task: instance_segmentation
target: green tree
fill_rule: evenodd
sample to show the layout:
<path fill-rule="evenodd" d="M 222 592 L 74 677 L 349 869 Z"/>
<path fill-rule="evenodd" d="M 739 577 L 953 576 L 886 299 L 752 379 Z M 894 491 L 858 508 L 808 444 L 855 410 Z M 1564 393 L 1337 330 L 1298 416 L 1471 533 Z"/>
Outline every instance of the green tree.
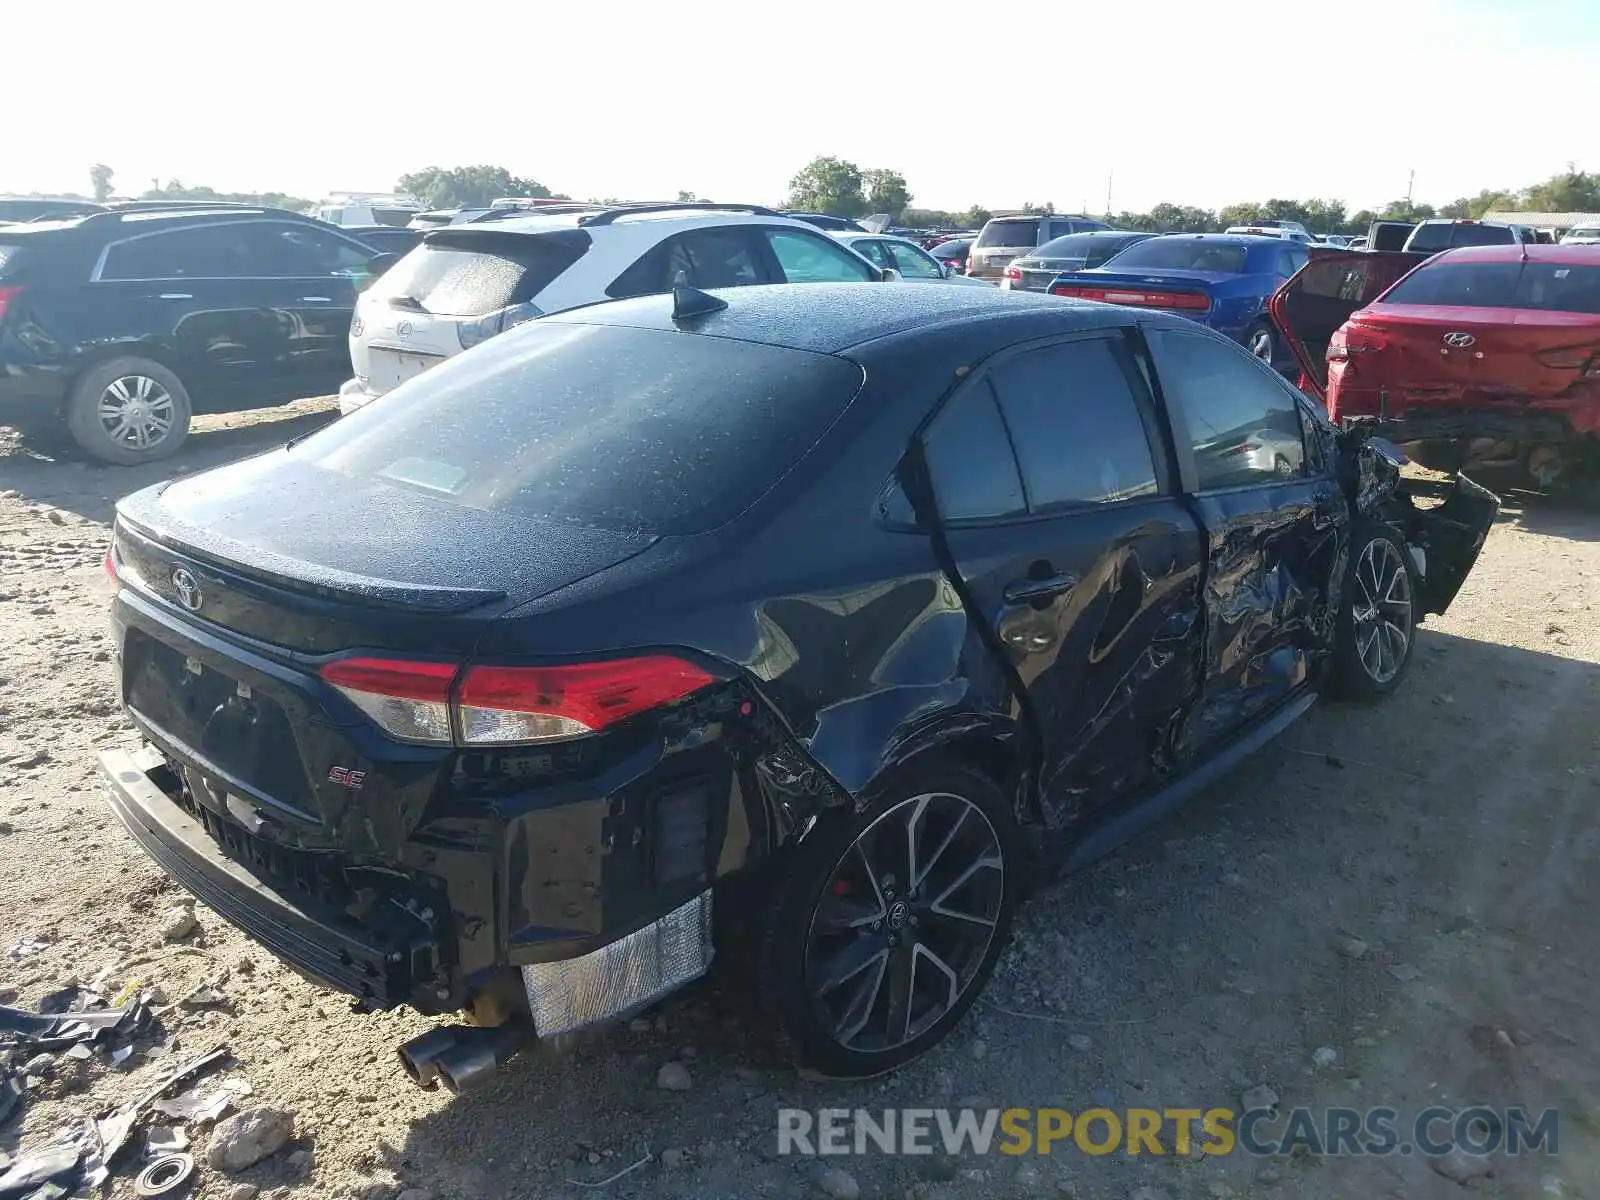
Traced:
<path fill-rule="evenodd" d="M 314 207 L 314 201 L 280 192 L 247 193 L 237 192 L 220 192 L 208 186 L 188 186 L 173 178 L 163 185 L 159 180 L 152 180 L 154 186 L 139 197 L 148 200 L 196 200 L 255 205 L 304 212 Z"/>
<path fill-rule="evenodd" d="M 866 200 L 863 190 L 863 174 L 855 164 L 832 156 L 819 156 L 807 164 L 790 180 L 788 202 L 791 208 L 809 211 L 818 211 L 844 217 L 864 215 Z"/>
<path fill-rule="evenodd" d="M 1521 200 L 1526 211 L 1545 212 L 1589 212 L 1600 211 L 1600 174 L 1569 170 L 1527 189 Z"/>
<path fill-rule="evenodd" d="M 104 203 L 112 194 L 112 181 L 114 173 L 113 168 L 102 163 L 92 165 L 89 171 L 92 184 L 93 198 L 98 202 Z"/>
<path fill-rule="evenodd" d="M 1340 200 L 1311 199 L 1303 205 L 1308 229 L 1318 233 L 1339 232 L 1346 223 L 1347 211 L 1345 203 Z"/>
<path fill-rule="evenodd" d="M 469 207 L 486 207 L 496 198 L 516 196 L 548 199 L 552 194 L 549 188 L 535 180 L 518 177 L 502 166 L 476 165 L 448 169 L 432 166 L 402 176 L 396 183 L 397 190 L 413 195 L 432 208 Z"/>
<path fill-rule="evenodd" d="M 1341 232 L 1358 235 L 1364 235 L 1373 221 L 1379 219 L 1378 214 L 1370 209 L 1362 209 L 1351 215 L 1347 220 Z"/>
<path fill-rule="evenodd" d="M 1383 209 L 1379 219 L 1402 221 L 1419 221 L 1435 217 L 1436 211 L 1433 206 L 1404 199 L 1392 201 Z"/>
<path fill-rule="evenodd" d="M 1219 210 L 1217 214 L 1218 223 L 1224 228 L 1231 226 L 1249 224 L 1264 216 L 1262 205 L 1252 202 L 1242 202 L 1229 205 Z"/>
<path fill-rule="evenodd" d="M 873 214 L 885 213 L 897 218 L 906 210 L 912 197 L 902 173 L 887 169 L 869 169 L 862 172 L 862 179 L 865 190 L 866 211 Z"/>
<path fill-rule="evenodd" d="M 963 214 L 959 217 L 956 223 L 962 227 L 972 229 L 981 229 L 993 216 L 993 212 L 974 204 Z"/>

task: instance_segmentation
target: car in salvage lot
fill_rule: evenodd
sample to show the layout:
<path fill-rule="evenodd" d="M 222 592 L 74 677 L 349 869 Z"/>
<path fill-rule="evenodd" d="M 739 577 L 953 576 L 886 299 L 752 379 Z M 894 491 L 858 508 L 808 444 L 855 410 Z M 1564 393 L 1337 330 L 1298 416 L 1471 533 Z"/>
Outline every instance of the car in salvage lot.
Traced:
<path fill-rule="evenodd" d="M 1018 903 L 1039 882 L 1101 856 L 1285 729 L 1324 692 L 1375 699 L 1401 683 L 1423 615 L 1445 611 L 1475 561 L 1499 501 L 1463 475 L 1436 508 L 1411 504 L 1393 453 L 1363 430 L 1341 431 L 1287 381 L 1213 331 L 1162 313 L 974 288 L 883 288 L 865 305 L 853 284 L 673 292 L 572 309 L 518 327 L 399 386 L 385 402 L 258 458 L 137 492 L 119 502 L 108 559 L 122 700 L 150 748 L 102 754 L 115 811 L 141 846 L 186 888 L 304 972 L 370 1007 L 469 1012 L 478 1025 L 437 1028 L 401 1049 L 412 1078 L 458 1090 L 482 1081 L 529 1040 L 560 1038 L 636 1011 L 705 971 L 716 946 L 750 963 L 767 1003 L 802 1060 L 832 1076 L 874 1075 L 917 1057 L 950 1032 L 991 974 Z M 1301 448 L 1288 472 L 1260 460 L 1261 432 Z"/>
<path fill-rule="evenodd" d="M 1274 292 L 1306 263 L 1309 250 L 1303 242 L 1279 237 L 1215 234 L 1168 234 L 1140 241 L 1100 267 L 1062 273 L 1049 287 L 1049 294 L 1169 312 L 1203 323 L 1240 343 L 1255 357 L 1284 369 L 1291 362 L 1267 312 L 1267 304 Z"/>
<path fill-rule="evenodd" d="M 834 238 L 881 269 L 894 270 L 904 282 L 942 282 L 962 286 L 994 286 L 990 281 L 968 277 L 955 268 L 941 262 L 929 252 L 908 239 L 883 234 L 840 232 L 833 234 Z"/>
<path fill-rule="evenodd" d="M 1515 467 L 1542 488 L 1554 486 L 1595 466 L 1600 435 L 1600 247 L 1522 244 L 1465 247 L 1436 254 L 1317 250 L 1308 265 L 1273 299 L 1272 310 L 1302 368 L 1303 383 L 1324 399 L 1335 422 L 1372 421 L 1423 465 L 1447 471 L 1469 466 Z"/>
<path fill-rule="evenodd" d="M 668 291 L 679 281 L 703 288 L 786 282 L 880 282 L 892 277 L 804 219 L 786 216 L 761 206 L 688 202 L 610 207 L 563 206 L 560 211 L 534 212 L 434 231 L 359 299 L 348 342 L 355 375 L 339 389 L 340 411 L 348 414 L 415 375 L 518 324 L 571 307 Z"/>

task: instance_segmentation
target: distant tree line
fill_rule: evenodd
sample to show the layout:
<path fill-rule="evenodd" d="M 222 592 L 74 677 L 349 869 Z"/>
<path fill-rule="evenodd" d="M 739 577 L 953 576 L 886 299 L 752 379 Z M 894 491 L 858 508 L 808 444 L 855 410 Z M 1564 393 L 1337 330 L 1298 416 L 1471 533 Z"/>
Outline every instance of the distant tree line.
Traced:
<path fill-rule="evenodd" d="M 1146 212 L 1103 213 L 1108 224 L 1129 230 L 1207 232 L 1264 219 L 1296 220 L 1318 233 L 1361 233 L 1376 219 L 1418 220 L 1430 217 L 1479 218 L 1492 211 L 1600 212 L 1600 173 L 1580 171 L 1570 164 L 1568 170 L 1520 190 L 1485 190 L 1438 207 L 1401 198 L 1380 209 L 1349 212 L 1343 200 L 1324 199 L 1239 202 L 1215 210 L 1163 202 Z M 994 213 L 976 204 L 961 212 L 915 207 L 903 172 L 886 168 L 864 168 L 836 156 L 818 156 L 791 177 L 786 202 L 789 207 L 849 217 L 886 213 L 902 224 L 920 228 L 978 228 Z M 532 178 L 518 177 L 503 166 L 477 165 L 452 168 L 432 166 L 400 176 L 395 187 L 436 208 L 485 206 L 500 196 L 570 199 Z M 279 192 L 220 192 L 208 186 L 189 186 L 176 179 L 156 180 L 138 199 L 215 200 L 307 211 L 315 201 Z M 99 162 L 89 170 L 93 198 L 104 201 L 113 194 L 114 170 Z M 1056 212 L 1053 202 L 1025 203 L 1022 212 Z M 678 200 L 695 200 L 694 191 L 678 190 Z"/>

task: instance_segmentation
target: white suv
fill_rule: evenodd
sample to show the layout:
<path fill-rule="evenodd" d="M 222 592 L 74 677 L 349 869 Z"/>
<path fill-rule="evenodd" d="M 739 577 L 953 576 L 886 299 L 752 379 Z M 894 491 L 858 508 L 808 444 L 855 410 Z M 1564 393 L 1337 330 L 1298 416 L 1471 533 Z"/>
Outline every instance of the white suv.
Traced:
<path fill-rule="evenodd" d="M 646 205 L 520 216 L 438 229 L 374 282 L 358 299 L 349 337 L 355 376 L 340 389 L 340 412 L 351 412 L 434 364 L 522 322 L 557 311 L 608 300 L 669 291 L 681 279 L 698 289 L 787 282 L 877 282 L 898 279 L 898 272 L 881 269 L 807 223 L 760 207 L 698 203 Z"/>

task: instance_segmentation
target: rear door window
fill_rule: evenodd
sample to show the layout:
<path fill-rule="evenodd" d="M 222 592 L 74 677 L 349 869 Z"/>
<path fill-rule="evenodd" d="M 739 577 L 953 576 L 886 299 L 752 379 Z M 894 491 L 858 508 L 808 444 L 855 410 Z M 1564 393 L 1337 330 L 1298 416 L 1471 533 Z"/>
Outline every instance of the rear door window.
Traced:
<path fill-rule="evenodd" d="M 873 280 L 872 268 L 857 255 L 822 235 L 809 233 L 796 229 L 766 228 L 763 232 L 785 278 L 788 283 L 817 282 L 864 282 Z"/>
<path fill-rule="evenodd" d="M 924 452 L 940 516 L 944 521 L 981 521 L 1020 516 L 1026 513 L 1026 503 L 1016 458 L 993 392 L 987 381 L 979 381 L 954 398 L 937 414 L 924 436 Z"/>
<path fill-rule="evenodd" d="M 1158 490 L 1154 462 L 1135 389 L 1144 392 L 1144 384 L 1120 340 L 1102 336 L 1029 351 L 1000 363 L 989 374 L 1020 465 L 1029 511 L 1036 513 L 1087 504 L 1103 503 L 1154 494 Z"/>
<path fill-rule="evenodd" d="M 1034 218 L 1000 220 L 995 218 L 988 222 L 980 233 L 975 244 L 975 248 L 1006 247 L 1033 247 L 1037 244 L 1038 219 Z"/>
<path fill-rule="evenodd" d="M 271 222 L 255 222 L 239 228 L 240 236 L 250 245 L 256 274 L 265 277 L 324 277 L 340 275 L 354 278 L 365 274 L 368 263 L 376 252 L 310 225 L 295 225 Z"/>
<path fill-rule="evenodd" d="M 668 238 L 641 257 L 607 288 L 607 294 L 619 298 L 664 293 L 676 286 L 680 277 L 691 286 L 701 288 L 748 286 L 772 281 L 758 243 L 746 226 L 728 226 L 693 230 Z"/>
<path fill-rule="evenodd" d="M 751 505 L 796 464 L 846 410 L 864 382 L 861 367 L 831 355 L 668 331 L 545 320 L 526 324 L 401 385 L 376 404 L 335 423 L 290 450 L 326 469 L 417 490 L 452 503 L 514 516 L 628 531 L 688 534 L 716 528 Z"/>
<path fill-rule="evenodd" d="M 465 230 L 435 233 L 376 280 L 367 293 L 379 299 L 400 301 L 430 314 L 469 317 L 482 316 L 514 304 L 529 301 L 582 256 L 590 242 L 587 234 L 579 230 L 533 235 L 480 233 Z"/>

